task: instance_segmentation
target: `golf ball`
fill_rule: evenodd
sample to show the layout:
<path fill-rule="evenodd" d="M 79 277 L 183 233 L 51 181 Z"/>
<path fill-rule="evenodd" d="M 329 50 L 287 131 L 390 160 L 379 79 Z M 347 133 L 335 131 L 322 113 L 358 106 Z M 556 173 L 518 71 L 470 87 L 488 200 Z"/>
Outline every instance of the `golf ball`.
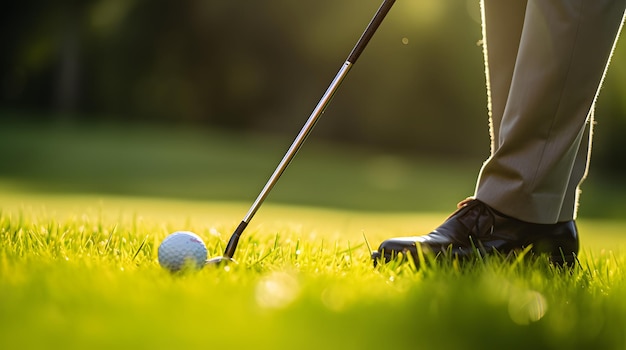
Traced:
<path fill-rule="evenodd" d="M 188 268 L 199 269 L 203 267 L 207 258 L 207 249 L 204 242 L 199 236 L 192 232 L 186 231 L 177 231 L 167 236 L 160 245 L 158 249 L 158 261 L 162 267 L 172 272 L 177 272 L 184 268 Z"/>

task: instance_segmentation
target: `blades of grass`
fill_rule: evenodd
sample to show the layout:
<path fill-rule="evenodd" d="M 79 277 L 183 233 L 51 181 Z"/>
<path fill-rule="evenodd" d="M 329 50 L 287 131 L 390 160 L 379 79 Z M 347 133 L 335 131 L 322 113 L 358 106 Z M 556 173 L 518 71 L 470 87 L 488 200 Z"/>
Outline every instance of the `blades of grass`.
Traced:
<path fill-rule="evenodd" d="M 352 248 L 350 242 L 350 241 L 347 242 L 348 246 L 347 253 L 348 253 L 349 261 L 349 266 L 352 266 L 353 257 L 352 254 Z"/>
<path fill-rule="evenodd" d="M 421 268 L 425 268 L 427 265 L 425 255 L 422 247 L 421 244 L 415 244 L 416 246 L 417 253 L 418 257 L 419 265 Z"/>
<path fill-rule="evenodd" d="M 611 250 L 610 253 L 612 259 L 616 267 L 620 266 L 620 264 L 614 251 Z"/>
<path fill-rule="evenodd" d="M 117 228 L 117 224 L 115 224 L 108 237 L 106 241 L 104 249 L 104 253 L 110 252 L 109 251 L 113 237 L 114 234 Z M 100 224 L 99 231 L 102 232 L 102 228 Z"/>
<path fill-rule="evenodd" d="M 131 261 L 134 261 L 135 259 L 138 255 L 144 246 L 149 236 L 150 235 L 146 235 L 138 248 L 132 258 Z"/>
<path fill-rule="evenodd" d="M 351 246 L 350 243 L 350 241 L 348 241 L 348 248 L 344 250 L 338 252 L 339 254 L 343 254 L 347 253 L 352 254 L 352 251 L 358 249 L 362 247 L 365 243 L 362 243 L 355 246 Z M 371 256 L 371 253 L 370 254 Z"/>
<path fill-rule="evenodd" d="M 473 239 L 471 235 L 469 238 L 471 246 L 473 251 L 476 255 L 476 261 L 481 264 L 480 265 L 484 267 L 485 265 L 485 258 L 482 253 L 482 250 L 475 244 Z"/>
<path fill-rule="evenodd" d="M 42 240 L 38 232 L 31 228 L 32 229 L 27 229 L 26 232 L 27 232 L 29 237 L 32 239 L 29 245 L 32 245 L 32 243 L 36 243 L 36 244 L 40 249 L 44 249 L 45 245 Z"/>
<path fill-rule="evenodd" d="M 294 251 L 294 260 L 298 260 L 299 256 L 300 248 L 300 243 L 301 245 L 300 239 L 297 239 L 296 244 Z"/>
<path fill-rule="evenodd" d="M 515 258 L 513 262 L 512 261 L 509 267 L 509 271 L 513 271 L 523 264 L 527 255 L 529 255 L 530 252 L 532 248 L 532 245 L 529 245 L 526 247 L 521 251 L 517 252 L 514 254 Z"/>
<path fill-rule="evenodd" d="M 279 248 L 279 246 L 280 234 L 276 233 L 274 239 L 274 241 L 272 249 L 275 250 Z"/>
<path fill-rule="evenodd" d="M 373 252 L 368 240 L 364 232 L 365 231 L 362 231 L 362 235 L 368 250 L 370 256 L 371 256 Z"/>
<path fill-rule="evenodd" d="M 421 266 L 423 270 L 427 270 L 428 266 L 425 262 L 425 257 L 422 250 L 421 245 L 417 245 L 418 255 L 420 255 L 420 265 L 419 267 L 411 256 L 410 258 L 410 252 L 407 261 L 407 266 L 408 264 L 410 270 L 414 272 L 416 272 L 420 270 Z"/>
<path fill-rule="evenodd" d="M 271 255 L 276 251 L 274 250 L 270 250 L 264 255 L 253 263 L 253 265 L 259 264 L 261 262 Z"/>
<path fill-rule="evenodd" d="M 573 256 L 574 254 L 574 259 L 576 263 L 579 268 L 582 268 L 582 265 L 579 259 L 579 258 L 578 254 L 574 253 Z"/>

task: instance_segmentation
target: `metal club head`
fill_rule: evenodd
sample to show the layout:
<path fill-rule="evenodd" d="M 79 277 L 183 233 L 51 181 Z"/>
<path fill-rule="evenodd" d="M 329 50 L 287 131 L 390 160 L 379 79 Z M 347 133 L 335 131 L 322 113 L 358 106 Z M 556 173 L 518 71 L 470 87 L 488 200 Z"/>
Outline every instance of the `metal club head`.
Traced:
<path fill-rule="evenodd" d="M 223 266 L 232 263 L 237 264 L 237 263 L 234 259 L 223 256 L 220 256 L 209 259 L 207 259 L 204 266 Z"/>
<path fill-rule="evenodd" d="M 205 265 L 206 266 L 210 265 L 215 266 L 223 266 L 231 263 L 238 264 L 232 257 L 234 254 L 241 234 L 244 230 L 247 225 L 247 221 L 242 221 L 237 228 L 231 237 L 224 252 L 223 256 L 214 257 L 214 258 L 206 260 Z"/>

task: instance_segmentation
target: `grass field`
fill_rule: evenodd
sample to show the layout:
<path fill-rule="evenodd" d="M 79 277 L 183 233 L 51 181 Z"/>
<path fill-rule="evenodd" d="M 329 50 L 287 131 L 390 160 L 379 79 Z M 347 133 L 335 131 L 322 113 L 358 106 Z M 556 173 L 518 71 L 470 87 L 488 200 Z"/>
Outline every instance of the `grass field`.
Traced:
<path fill-rule="evenodd" d="M 11 194 L 3 197 L 16 205 L 5 205 L 0 216 L 0 276 L 1 348 L 232 348 L 319 349 L 442 348 L 622 349 L 626 344 L 626 283 L 623 272 L 625 240 L 616 240 L 626 227 L 626 223 L 606 221 L 580 221 L 581 231 L 594 233 L 585 240 L 580 265 L 569 271 L 558 270 L 541 261 L 534 263 L 504 263 L 495 259 L 460 267 L 449 263 L 415 272 L 410 264 L 372 268 L 366 241 L 373 245 L 388 236 L 426 230 L 439 220 L 438 215 L 380 214 L 267 205 L 246 233 L 235 256 L 240 264 L 174 277 L 159 267 L 155 254 L 159 242 L 169 233 L 180 229 L 193 230 L 205 240 L 211 256 L 219 255 L 246 206 L 234 203 L 214 203 L 110 197 Z"/>
<path fill-rule="evenodd" d="M 312 163 L 316 176 L 305 177 L 312 168 L 294 166 L 292 178 L 261 209 L 246 231 L 235 256 L 240 264 L 174 277 L 159 267 L 155 252 L 162 238 L 177 230 L 193 230 L 205 240 L 211 256 L 220 255 L 228 238 L 249 207 L 247 196 L 253 197 L 275 163 L 267 160 L 274 146 L 268 140 L 220 138 L 215 136 L 208 145 L 188 137 L 189 145 L 171 141 L 152 143 L 153 137 L 113 138 L 112 142 L 91 134 L 16 128 L 13 132 L 1 131 L 5 143 L 12 139 L 13 153 L 2 147 L 5 161 L 0 182 L 0 349 L 60 348 L 69 349 L 101 348 L 368 349 L 406 348 L 443 349 L 626 349 L 625 221 L 617 217 L 584 217 L 578 222 L 582 236 L 581 264 L 565 271 L 542 262 L 506 261 L 496 258 L 459 265 L 451 261 L 416 271 L 410 263 L 372 268 L 368 248 L 391 236 L 428 232 L 444 218 L 451 203 L 469 189 L 463 180 L 436 195 L 437 188 L 472 171 L 466 166 L 431 163 L 426 167 L 389 158 L 371 158 L 360 153 L 345 154 L 319 146 L 300 156 Z M 431 210 L 422 210 L 413 193 L 406 194 L 400 189 L 419 174 L 426 177 L 417 179 L 420 195 L 433 200 Z M 175 178 L 149 175 L 175 165 L 193 173 L 165 189 Z M 377 176 L 358 170 L 373 161 L 396 169 L 378 177 L 394 181 L 373 181 Z M 222 174 L 224 182 L 216 185 L 218 171 L 230 164 L 242 178 Z M 133 152 L 143 144 L 142 163 L 154 166 L 144 169 L 134 164 Z M 397 196 L 398 200 L 390 210 L 377 209 Z M 294 197 L 311 195 L 311 202 L 295 203 Z M 344 185 L 321 191 L 333 179 Z M 211 180 L 196 193 L 193 189 L 208 176 Z M 296 186 L 304 179 L 312 183 L 313 189 Z M 208 156 L 217 167 L 203 168 Z M 244 157 L 254 145 L 256 156 Z M 352 170 L 352 176 L 339 175 Z"/>

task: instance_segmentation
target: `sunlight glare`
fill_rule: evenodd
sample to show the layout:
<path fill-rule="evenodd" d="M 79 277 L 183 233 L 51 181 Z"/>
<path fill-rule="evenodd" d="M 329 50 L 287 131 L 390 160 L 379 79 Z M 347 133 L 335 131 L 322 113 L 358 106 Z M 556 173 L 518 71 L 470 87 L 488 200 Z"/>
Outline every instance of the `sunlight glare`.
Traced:
<path fill-rule="evenodd" d="M 256 301 L 261 307 L 275 309 L 283 308 L 287 306 L 296 299 L 300 291 L 300 287 L 298 281 L 294 277 L 287 273 L 283 272 L 275 272 L 261 279 L 257 285 L 256 290 Z"/>

